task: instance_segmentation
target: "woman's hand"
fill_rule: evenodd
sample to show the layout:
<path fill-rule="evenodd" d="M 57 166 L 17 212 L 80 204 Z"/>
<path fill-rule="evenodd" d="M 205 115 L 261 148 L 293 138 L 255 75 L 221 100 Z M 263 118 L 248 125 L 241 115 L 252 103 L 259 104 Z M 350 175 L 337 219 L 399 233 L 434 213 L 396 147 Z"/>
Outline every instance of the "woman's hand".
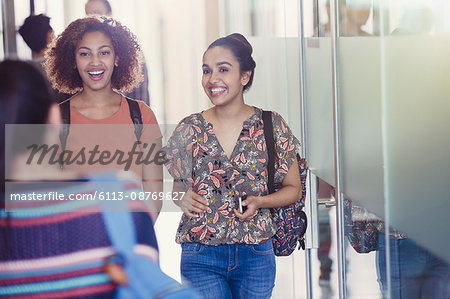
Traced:
<path fill-rule="evenodd" d="M 241 220 L 249 220 L 253 218 L 258 212 L 258 210 L 260 207 L 260 197 L 254 196 L 250 196 L 246 199 L 242 201 L 242 206 L 248 207 L 247 208 L 247 210 L 243 213 L 241 214 L 237 209 L 233 209 L 236 216 L 237 217 Z"/>
<path fill-rule="evenodd" d="M 197 194 L 190 189 L 187 192 L 185 186 L 180 183 L 174 180 L 173 187 L 173 192 L 185 192 L 184 196 L 179 200 L 174 201 L 176 205 L 178 205 L 184 213 L 186 215 L 190 217 L 195 218 L 199 216 L 199 214 L 206 211 L 209 205 L 209 202 L 198 194 Z"/>
<path fill-rule="evenodd" d="M 128 285 L 128 282 L 126 273 L 123 267 L 117 264 L 110 263 L 106 263 L 104 267 L 104 269 L 107 274 L 112 281 L 117 284 L 122 285 Z"/>
<path fill-rule="evenodd" d="M 209 203 L 208 201 L 196 193 L 191 190 L 188 190 L 181 200 L 180 200 L 178 204 L 182 210 L 187 216 L 195 218 L 195 217 L 199 217 L 199 214 L 206 211 L 208 209 Z"/>

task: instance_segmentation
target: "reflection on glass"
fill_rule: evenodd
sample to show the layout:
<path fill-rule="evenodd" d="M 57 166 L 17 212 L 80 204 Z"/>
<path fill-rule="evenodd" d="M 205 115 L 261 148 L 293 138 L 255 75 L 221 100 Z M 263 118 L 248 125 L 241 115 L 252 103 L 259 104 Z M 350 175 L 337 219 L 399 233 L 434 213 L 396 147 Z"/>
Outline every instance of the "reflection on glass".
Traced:
<path fill-rule="evenodd" d="M 329 0 L 303 0 L 303 17 L 304 37 L 319 37 L 330 36 L 330 5 Z"/>
<path fill-rule="evenodd" d="M 333 261 L 330 256 L 330 252 L 332 239 L 332 232 L 330 222 L 330 211 L 329 207 L 326 204 L 319 206 L 318 212 L 319 232 L 319 247 L 317 251 L 317 256 L 320 263 L 320 268 L 319 285 L 324 289 L 330 288 L 331 284 L 330 282 L 330 278 L 332 270 Z M 334 197 L 334 188 L 329 184 L 319 178 L 318 179 L 318 192 L 317 197 L 319 201 L 326 202 L 330 202 Z"/>
<path fill-rule="evenodd" d="M 378 1 L 371 0 L 340 0 L 340 36 L 357 36 L 378 35 L 379 31 L 377 24 L 378 16 L 376 5 L 375 7 L 373 3 Z"/>
<path fill-rule="evenodd" d="M 374 278 L 383 297 L 398 298 L 446 298 L 450 292 L 450 282 L 448 240 L 448 210 L 448 178 L 450 174 L 450 157 L 447 150 L 450 146 L 450 109 L 448 79 L 450 64 L 448 57 L 450 27 L 446 17 L 450 11 L 450 5 L 441 0 L 429 1 L 387 1 L 381 10 L 378 1 L 341 1 L 341 29 L 339 41 L 340 59 L 339 67 L 342 139 L 343 191 L 348 198 L 347 211 L 346 235 L 352 248 L 347 254 L 350 264 L 347 275 L 349 289 L 355 282 L 354 271 L 363 274 L 366 270 L 351 262 L 350 256 L 355 253 L 370 258 L 370 270 L 376 269 Z M 383 13 L 384 24 L 380 25 L 380 12 Z M 368 38 L 361 36 L 368 34 L 377 36 Z M 350 295 L 363 295 L 350 291 Z M 383 34 L 378 33 L 382 26 Z"/>
<path fill-rule="evenodd" d="M 378 17 L 378 12 L 377 5 L 373 5 L 378 1 L 370 0 L 340 0 L 339 5 L 340 21 L 339 19 L 340 29 L 339 36 L 360 36 L 377 35 L 379 34 Z M 304 15 L 305 37 L 322 37 L 331 35 L 330 21 L 331 21 L 330 12 L 330 0 L 307 0 L 303 2 L 304 9 L 308 13 Z"/>
<path fill-rule="evenodd" d="M 227 33 L 236 32 L 240 32 L 246 36 L 269 37 L 298 37 L 299 33 L 298 6 L 298 0 L 285 0 L 281 1 L 273 0 L 228 0 L 224 2 L 224 7 L 226 11 L 225 20 L 225 30 Z"/>
<path fill-rule="evenodd" d="M 446 10 L 448 14 L 448 8 L 449 4 L 445 1 L 437 0 L 431 1 L 413 1 L 413 3 L 407 5 L 401 2 L 394 5 L 388 6 L 390 17 L 386 25 L 388 34 L 402 35 L 413 34 L 435 33 L 438 32 L 448 32 L 448 23 L 446 26 L 444 17 Z"/>

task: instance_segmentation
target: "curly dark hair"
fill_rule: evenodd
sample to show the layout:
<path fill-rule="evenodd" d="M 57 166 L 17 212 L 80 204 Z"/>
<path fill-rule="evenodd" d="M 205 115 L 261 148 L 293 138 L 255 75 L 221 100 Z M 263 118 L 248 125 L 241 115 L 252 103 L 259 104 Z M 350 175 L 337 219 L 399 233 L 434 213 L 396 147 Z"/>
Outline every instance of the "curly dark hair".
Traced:
<path fill-rule="evenodd" d="M 76 20 L 69 24 L 67 28 L 55 39 L 47 51 L 45 57 L 44 68 L 53 87 L 63 93 L 68 93 L 72 94 L 80 91 L 83 87 L 82 80 L 76 68 L 75 52 L 78 44 L 86 33 L 91 32 L 101 32 L 110 38 L 115 54 L 119 59 L 119 64 L 114 70 L 111 79 L 112 88 L 122 92 L 130 92 L 144 80 L 142 72 L 143 55 L 136 36 L 126 27 L 119 22 L 111 18 L 93 16 Z"/>

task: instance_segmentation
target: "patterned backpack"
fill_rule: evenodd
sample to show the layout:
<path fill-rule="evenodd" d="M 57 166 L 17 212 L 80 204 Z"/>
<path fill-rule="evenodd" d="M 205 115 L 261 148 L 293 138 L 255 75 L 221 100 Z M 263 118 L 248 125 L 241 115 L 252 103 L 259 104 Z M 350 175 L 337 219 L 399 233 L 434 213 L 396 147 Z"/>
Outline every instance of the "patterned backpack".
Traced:
<path fill-rule="evenodd" d="M 355 251 L 359 253 L 368 253 L 372 251 L 376 251 L 378 248 L 378 231 L 377 226 L 380 220 L 371 218 L 366 215 L 368 212 L 365 208 L 354 205 L 352 201 L 344 197 L 344 232 Z M 357 220 L 352 220 L 354 214 Z"/>
<path fill-rule="evenodd" d="M 272 239 L 275 256 L 290 256 L 299 243 L 299 248 L 305 249 L 305 242 L 304 237 L 307 226 L 307 217 L 303 209 L 305 201 L 306 191 L 305 185 L 307 174 L 307 167 L 305 159 L 301 159 L 297 153 L 298 164 L 302 188 L 302 194 L 300 199 L 296 202 L 286 206 L 271 209 L 272 218 L 277 227 L 276 232 Z M 268 153 L 268 185 L 269 193 L 273 193 L 281 188 L 281 184 L 274 184 L 275 164 L 275 146 L 273 134 L 272 113 L 269 111 L 263 111 L 264 132 Z"/>

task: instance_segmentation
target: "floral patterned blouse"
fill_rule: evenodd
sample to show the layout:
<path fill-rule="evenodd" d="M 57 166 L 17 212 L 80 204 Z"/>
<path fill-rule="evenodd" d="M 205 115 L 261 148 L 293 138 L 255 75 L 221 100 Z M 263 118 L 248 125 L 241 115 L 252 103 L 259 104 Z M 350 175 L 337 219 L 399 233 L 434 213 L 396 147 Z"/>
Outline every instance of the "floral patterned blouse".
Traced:
<path fill-rule="evenodd" d="M 206 212 L 200 214 L 198 218 L 192 218 L 183 214 L 177 231 L 176 238 L 177 243 L 198 242 L 207 245 L 231 244 L 235 243 L 258 244 L 271 238 L 275 232 L 275 227 L 269 209 L 259 209 L 256 215 L 249 221 L 243 221 L 236 217 L 233 211 L 236 207 L 238 197 L 245 194 L 249 196 L 262 196 L 268 194 L 267 179 L 267 158 L 266 144 L 263 131 L 262 110 L 255 107 L 253 115 L 243 123 L 243 127 L 230 159 L 226 155 L 214 133 L 213 125 L 204 119 L 201 113 L 191 115 L 183 119 L 176 128 L 164 149 L 167 160 L 166 167 L 174 179 L 184 184 L 186 188 L 199 194 L 209 202 L 209 206 Z M 292 164 L 299 149 L 300 144 L 280 115 L 273 111 L 272 117 L 277 156 L 275 178 L 275 183 L 281 182 Z"/>

